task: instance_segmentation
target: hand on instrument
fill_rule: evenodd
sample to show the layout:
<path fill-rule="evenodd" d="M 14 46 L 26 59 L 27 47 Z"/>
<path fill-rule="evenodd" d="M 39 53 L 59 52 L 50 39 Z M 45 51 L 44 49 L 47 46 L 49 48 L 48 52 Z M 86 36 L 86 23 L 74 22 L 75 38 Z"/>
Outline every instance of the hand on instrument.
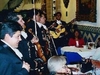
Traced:
<path fill-rule="evenodd" d="M 34 37 L 33 37 L 31 41 L 32 43 L 36 43 L 40 41 L 39 40 L 36 36 Z"/>

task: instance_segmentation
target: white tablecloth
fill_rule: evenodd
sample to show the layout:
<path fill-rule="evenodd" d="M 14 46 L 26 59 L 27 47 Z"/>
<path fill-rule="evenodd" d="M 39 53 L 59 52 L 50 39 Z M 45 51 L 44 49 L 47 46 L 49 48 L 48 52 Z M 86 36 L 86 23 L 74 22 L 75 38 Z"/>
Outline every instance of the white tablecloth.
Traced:
<path fill-rule="evenodd" d="M 84 48 L 78 48 L 74 46 L 64 46 L 66 47 L 62 47 L 61 50 L 61 54 L 64 54 L 64 52 L 76 52 L 81 55 L 81 56 L 85 58 L 90 58 L 88 57 L 93 56 L 96 50 L 97 49 L 92 49 L 92 50 Z"/>
<path fill-rule="evenodd" d="M 79 53 L 82 57 L 86 58 L 90 58 L 88 57 L 92 56 L 91 59 L 98 60 L 100 61 L 100 48 L 94 49 L 90 49 L 92 50 L 85 48 L 79 48 L 72 46 L 64 46 L 66 47 L 62 47 L 61 50 L 61 54 L 64 54 L 64 52 L 75 52 Z M 85 73 L 79 72 L 81 71 L 75 72 L 72 73 L 76 75 L 77 74 L 78 75 L 82 74 L 83 75 L 87 75 L 88 73 L 92 73 L 92 75 L 96 75 L 100 75 L 100 68 L 98 69 L 97 67 L 96 69 L 92 71 L 92 70 Z M 76 67 L 74 66 L 72 65 L 72 67 Z M 95 74 L 95 73 L 96 73 L 97 74 Z"/>

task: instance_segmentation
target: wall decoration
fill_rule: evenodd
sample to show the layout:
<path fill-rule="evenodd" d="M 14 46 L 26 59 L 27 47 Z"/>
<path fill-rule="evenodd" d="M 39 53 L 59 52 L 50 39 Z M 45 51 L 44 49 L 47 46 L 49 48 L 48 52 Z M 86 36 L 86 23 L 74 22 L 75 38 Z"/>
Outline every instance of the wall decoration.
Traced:
<path fill-rule="evenodd" d="M 76 20 L 79 21 L 85 21 L 96 22 L 96 0 L 76 0 Z"/>
<path fill-rule="evenodd" d="M 67 9 L 68 8 L 69 0 L 63 0 L 64 5 Z"/>

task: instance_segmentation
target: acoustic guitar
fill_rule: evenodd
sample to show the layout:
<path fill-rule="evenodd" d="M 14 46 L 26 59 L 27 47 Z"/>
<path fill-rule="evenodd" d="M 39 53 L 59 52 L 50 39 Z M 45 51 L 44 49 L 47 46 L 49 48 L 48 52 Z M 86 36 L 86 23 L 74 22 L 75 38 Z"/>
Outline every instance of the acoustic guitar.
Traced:
<path fill-rule="evenodd" d="M 58 25 L 55 29 L 55 31 L 50 31 L 50 35 L 54 38 L 56 39 L 57 38 L 63 33 L 65 32 L 65 28 L 61 25 Z"/>

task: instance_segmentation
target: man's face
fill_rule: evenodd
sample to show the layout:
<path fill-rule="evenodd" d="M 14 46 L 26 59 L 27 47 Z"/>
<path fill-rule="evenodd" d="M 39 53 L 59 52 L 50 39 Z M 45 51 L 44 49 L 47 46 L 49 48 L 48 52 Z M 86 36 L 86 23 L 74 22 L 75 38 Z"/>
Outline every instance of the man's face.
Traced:
<path fill-rule="evenodd" d="M 21 35 L 20 31 L 19 31 L 15 32 L 15 33 L 12 37 L 8 34 L 6 34 L 5 39 L 6 37 L 5 41 L 13 48 L 17 48 L 19 43 L 20 40 L 21 42 L 21 38 L 20 35 Z"/>
<path fill-rule="evenodd" d="M 42 17 L 40 19 L 40 23 L 45 24 L 46 19 L 44 15 L 42 15 Z"/>
<path fill-rule="evenodd" d="M 17 15 L 19 19 L 17 22 L 22 26 L 23 29 L 25 26 L 25 24 L 23 23 L 25 23 L 22 16 L 21 15 Z"/>
<path fill-rule="evenodd" d="M 40 14 L 39 13 L 35 16 L 36 22 L 38 22 L 40 21 Z"/>
<path fill-rule="evenodd" d="M 59 14 L 57 14 L 56 17 L 57 20 L 60 20 L 61 19 L 61 15 Z"/>

